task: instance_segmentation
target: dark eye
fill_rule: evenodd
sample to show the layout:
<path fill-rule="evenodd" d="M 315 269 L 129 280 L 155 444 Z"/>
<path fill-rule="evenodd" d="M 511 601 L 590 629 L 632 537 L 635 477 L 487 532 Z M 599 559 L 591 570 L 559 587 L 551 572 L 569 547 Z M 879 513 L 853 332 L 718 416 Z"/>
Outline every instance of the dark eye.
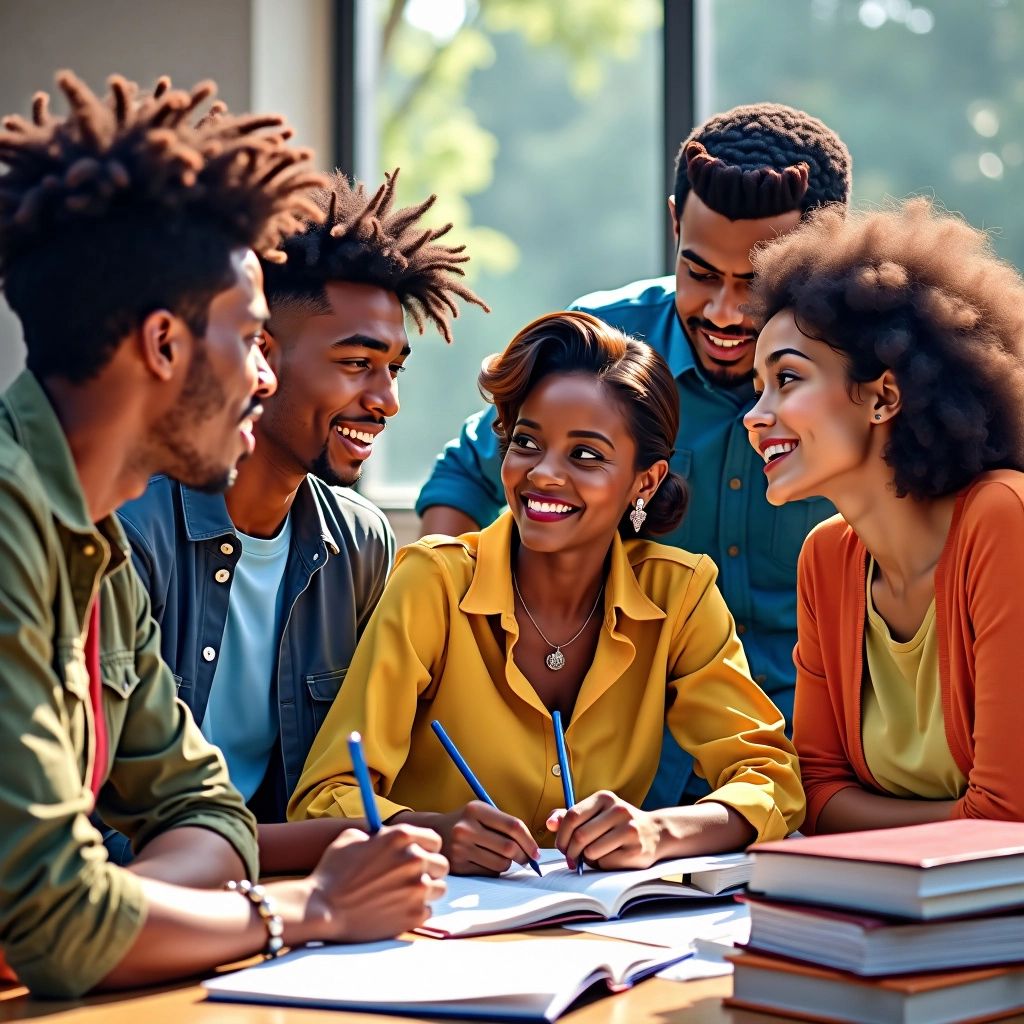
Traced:
<path fill-rule="evenodd" d="M 534 440 L 527 435 L 522 433 L 515 433 L 511 439 L 511 443 L 517 447 L 527 450 L 539 450 L 539 447 Z"/>
<path fill-rule="evenodd" d="M 362 358 L 356 359 L 347 359 L 338 361 L 338 365 L 344 366 L 349 369 L 362 371 L 369 369 L 370 365 L 369 360 Z"/>
<path fill-rule="evenodd" d="M 688 268 L 689 277 L 694 280 L 700 282 L 709 282 L 717 280 L 717 275 L 710 273 L 704 273 L 696 271 L 691 268 Z"/>
<path fill-rule="evenodd" d="M 403 365 L 393 364 L 388 369 L 393 380 L 397 378 L 407 368 Z"/>
<path fill-rule="evenodd" d="M 776 377 L 777 385 L 780 390 L 784 388 L 787 384 L 800 379 L 798 374 L 791 370 L 787 369 L 778 370 Z"/>
<path fill-rule="evenodd" d="M 601 454 L 591 449 L 582 446 L 574 449 L 572 453 L 572 458 L 584 461 L 599 461 L 603 458 Z"/>

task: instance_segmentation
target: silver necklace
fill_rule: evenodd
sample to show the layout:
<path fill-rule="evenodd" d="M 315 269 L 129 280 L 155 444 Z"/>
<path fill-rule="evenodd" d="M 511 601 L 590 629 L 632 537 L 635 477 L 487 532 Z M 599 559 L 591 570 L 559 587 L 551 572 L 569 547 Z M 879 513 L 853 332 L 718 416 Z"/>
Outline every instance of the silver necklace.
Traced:
<path fill-rule="evenodd" d="M 542 640 L 553 649 L 545 658 L 545 662 L 548 668 L 553 671 L 558 671 L 564 668 L 565 658 L 561 648 L 567 647 L 580 637 L 593 617 L 600 603 L 604 589 L 604 584 L 600 589 L 592 609 L 580 630 L 569 640 L 561 644 L 554 644 L 545 636 L 526 604 L 519 589 L 515 574 L 513 571 L 512 578 L 515 591 L 524 610 Z"/>

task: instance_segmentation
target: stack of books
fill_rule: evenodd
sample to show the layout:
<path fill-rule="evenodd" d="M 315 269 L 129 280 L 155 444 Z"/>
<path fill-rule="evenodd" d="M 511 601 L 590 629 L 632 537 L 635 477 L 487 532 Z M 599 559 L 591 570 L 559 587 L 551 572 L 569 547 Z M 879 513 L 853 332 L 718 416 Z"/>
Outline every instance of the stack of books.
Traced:
<path fill-rule="evenodd" d="M 956 820 L 902 828 L 802 838 L 765 844 L 756 848 L 748 898 L 751 917 L 750 943 L 734 957 L 734 1005 L 808 1019 L 856 1024 L 931 1024 L 991 1020 L 1024 1011 L 1024 823 Z"/>

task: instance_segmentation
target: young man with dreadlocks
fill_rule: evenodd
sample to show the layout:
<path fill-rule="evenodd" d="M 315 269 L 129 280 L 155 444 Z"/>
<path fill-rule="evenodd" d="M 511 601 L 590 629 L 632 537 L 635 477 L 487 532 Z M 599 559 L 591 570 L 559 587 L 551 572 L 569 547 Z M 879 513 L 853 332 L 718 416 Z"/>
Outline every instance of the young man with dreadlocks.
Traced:
<path fill-rule="evenodd" d="M 284 263 L 263 266 L 271 319 L 263 334 L 265 356 L 278 377 L 278 387 L 255 430 L 255 451 L 239 468 L 234 486 L 225 495 L 205 493 L 162 476 L 153 481 L 144 496 L 119 511 L 162 632 L 162 652 L 179 682 L 179 696 L 188 704 L 205 736 L 222 748 L 233 780 L 261 822 L 281 822 L 312 743 L 342 683 L 359 637 L 380 595 L 394 555 L 393 537 L 382 512 L 351 489 L 380 432 L 399 408 L 397 380 L 410 351 L 403 315 L 408 312 L 422 332 L 428 319 L 449 342 L 457 298 L 484 305 L 461 281 L 462 250 L 437 243 L 450 227 L 427 229 L 420 220 L 435 198 L 410 208 L 394 209 L 396 171 L 370 196 L 337 173 L 310 197 L 322 216 L 283 241 Z M 286 871 L 305 868 L 344 823 L 321 822 L 321 847 L 306 848 L 289 832 L 266 828 L 263 852 L 265 867 Z"/>
<path fill-rule="evenodd" d="M 236 463 L 253 449 L 253 426 L 276 382 L 258 346 L 267 311 L 257 250 L 273 253 L 282 236 L 321 214 L 307 196 L 316 180 L 277 117 L 220 117 L 196 125 L 195 111 L 214 91 L 211 83 L 183 93 L 164 80 L 148 95 L 116 76 L 103 100 L 66 71 L 57 78 L 71 111 L 63 118 L 50 115 L 45 94 L 37 96 L 31 121 L 7 117 L 0 132 L 0 271 L 8 301 L 23 325 L 28 366 L 0 400 L 0 749 L 5 752 L 0 804 L 0 956 L 34 992 L 57 997 L 184 976 L 285 944 L 387 937 L 421 923 L 447 869 L 435 834 L 409 828 L 385 829 L 373 838 L 351 831 L 332 842 L 309 877 L 262 887 L 238 879 L 258 873 L 256 823 L 230 780 L 223 760 L 176 698 L 173 676 L 159 655 L 159 636 L 114 509 L 142 492 L 152 473 L 166 472 L 202 492 L 222 489 L 234 476 Z M 95 811 L 132 838 L 138 856 L 129 870 L 111 864 L 89 816 Z M 233 891 L 210 891 L 232 879 Z"/>
<path fill-rule="evenodd" d="M 753 404 L 752 373 L 756 332 L 743 306 L 752 280 L 751 248 L 794 228 L 809 211 L 826 204 L 847 204 L 850 185 L 850 155 L 840 139 L 821 121 L 790 107 L 765 103 L 734 108 L 699 125 L 680 146 L 669 212 L 676 243 L 674 277 L 640 281 L 614 291 L 592 293 L 571 304 L 648 343 L 666 359 L 678 385 L 682 417 L 671 469 L 688 479 L 693 498 L 683 525 L 658 540 L 711 555 L 720 569 L 719 585 L 737 622 L 753 676 L 790 721 L 795 677 L 791 655 L 796 639 L 796 561 L 805 536 L 814 525 L 835 512 L 827 502 L 816 498 L 775 508 L 766 502 L 762 460 L 749 447 L 743 417 Z M 492 429 L 494 408 L 472 416 L 440 456 L 417 502 L 425 533 L 459 534 L 478 529 L 496 518 L 504 502 L 498 440 Z M 692 772 L 692 762 L 666 733 L 661 768 L 644 806 L 661 807 L 690 802 L 709 790 Z"/>

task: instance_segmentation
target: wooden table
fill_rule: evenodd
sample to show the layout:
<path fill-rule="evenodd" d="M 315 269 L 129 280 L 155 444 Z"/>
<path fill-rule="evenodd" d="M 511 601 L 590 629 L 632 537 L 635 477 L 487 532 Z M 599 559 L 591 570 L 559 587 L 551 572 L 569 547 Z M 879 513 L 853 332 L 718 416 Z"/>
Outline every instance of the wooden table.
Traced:
<path fill-rule="evenodd" d="M 29 998 L 22 989 L 0 990 L 0 1022 L 36 1020 L 50 1024 L 335 1024 L 399 1024 L 409 1024 L 410 1017 L 238 1004 L 206 1001 L 203 990 L 195 983 L 126 994 L 94 996 L 77 1002 L 48 1002 Z M 778 1018 L 722 1008 L 721 999 L 731 991 L 731 978 L 684 982 L 673 982 L 654 978 L 626 992 L 593 1000 L 560 1018 L 566 1024 L 757 1024 L 780 1023 Z"/>

